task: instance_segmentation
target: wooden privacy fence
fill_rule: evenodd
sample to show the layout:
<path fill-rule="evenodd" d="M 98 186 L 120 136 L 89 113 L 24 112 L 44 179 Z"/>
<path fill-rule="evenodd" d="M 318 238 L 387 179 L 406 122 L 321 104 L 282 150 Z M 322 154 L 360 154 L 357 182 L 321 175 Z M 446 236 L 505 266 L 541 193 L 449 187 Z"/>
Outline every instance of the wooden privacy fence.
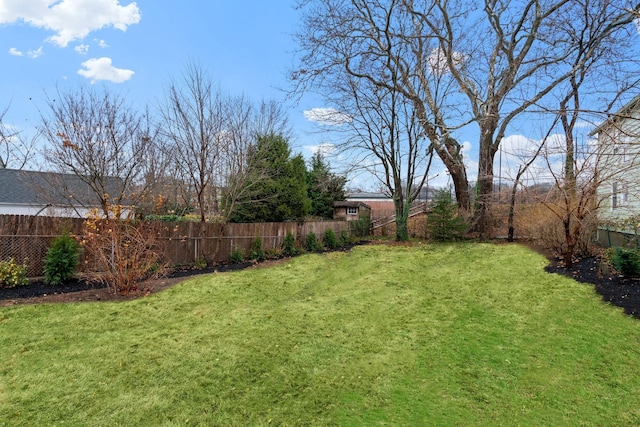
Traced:
<path fill-rule="evenodd" d="M 321 240 L 327 229 L 333 229 L 338 238 L 344 229 L 351 236 L 364 230 L 355 231 L 347 221 L 322 221 L 324 222 L 231 224 L 223 225 L 197 222 L 157 223 L 158 237 L 154 240 L 168 265 L 179 266 L 188 265 L 203 259 L 210 263 L 224 263 L 229 261 L 232 251 L 239 250 L 246 256 L 250 249 L 252 242 L 259 236 L 262 241 L 262 246 L 265 250 L 281 248 L 286 236 L 290 231 L 295 237 L 298 245 L 302 245 L 308 234 L 312 232 Z M 18 263 L 28 260 L 28 276 L 33 277 L 42 275 L 45 257 L 52 240 L 66 230 L 81 239 L 84 219 L 4 215 L 0 215 L 0 261 L 12 258 Z M 88 264 L 81 261 L 81 265 Z"/>

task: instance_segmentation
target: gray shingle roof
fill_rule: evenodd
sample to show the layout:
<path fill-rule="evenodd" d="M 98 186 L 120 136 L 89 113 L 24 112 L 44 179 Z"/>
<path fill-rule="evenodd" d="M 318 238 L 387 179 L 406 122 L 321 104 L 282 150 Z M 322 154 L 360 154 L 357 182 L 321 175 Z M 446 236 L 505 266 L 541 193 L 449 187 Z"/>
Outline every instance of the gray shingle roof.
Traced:
<path fill-rule="evenodd" d="M 85 205 L 98 205 L 99 203 L 95 194 L 88 185 L 75 175 L 46 172 L 6 169 L 0 168 L 0 203 L 25 204 L 33 204 L 37 205 L 50 203 L 56 206 Z M 111 178 L 109 184 L 114 187 L 119 184 L 119 180 Z"/>

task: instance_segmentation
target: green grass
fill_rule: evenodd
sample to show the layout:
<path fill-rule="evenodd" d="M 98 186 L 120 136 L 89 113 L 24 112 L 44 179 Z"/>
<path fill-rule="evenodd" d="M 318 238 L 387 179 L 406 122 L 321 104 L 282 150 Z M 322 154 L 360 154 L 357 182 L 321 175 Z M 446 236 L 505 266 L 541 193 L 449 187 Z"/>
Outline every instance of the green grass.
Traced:
<path fill-rule="evenodd" d="M 640 322 L 624 315 L 620 309 L 602 303 L 591 287 L 544 271 L 545 259 L 523 247 L 510 245 L 460 244 L 455 245 L 402 247 L 379 245 L 359 247 L 351 252 L 301 256 L 274 267 L 198 277 L 147 298 L 124 303 L 90 303 L 7 307 L 0 309 L 0 426 L 96 426 L 371 425 L 461 425 L 634 426 L 640 424 Z"/>

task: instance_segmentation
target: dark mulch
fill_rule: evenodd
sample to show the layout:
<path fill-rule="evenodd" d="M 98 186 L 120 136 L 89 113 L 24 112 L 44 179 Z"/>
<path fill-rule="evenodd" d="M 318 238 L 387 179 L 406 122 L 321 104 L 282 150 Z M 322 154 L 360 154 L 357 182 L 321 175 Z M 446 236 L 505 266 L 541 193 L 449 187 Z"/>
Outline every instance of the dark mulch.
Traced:
<path fill-rule="evenodd" d="M 158 292 L 168 288 L 188 277 L 203 274 L 234 271 L 250 268 L 266 267 L 280 262 L 287 257 L 260 262 L 250 261 L 239 263 L 219 264 L 212 267 L 201 269 L 177 269 L 160 278 L 141 282 L 128 295 L 115 294 L 109 291 L 105 285 L 99 282 L 80 279 L 74 279 L 62 286 L 50 286 L 39 280 L 32 280 L 29 285 L 10 288 L 0 288 L 0 306 L 23 304 L 89 301 L 117 301 L 128 300 L 146 296 L 152 293 Z M 359 241 L 336 250 L 348 251 L 357 245 L 366 244 L 368 241 Z"/>
<path fill-rule="evenodd" d="M 98 281 L 92 281 L 79 278 L 68 280 L 65 284 L 56 286 L 48 285 L 41 280 L 33 280 L 26 286 L 19 286 L 11 288 L 0 288 L 0 300 L 38 297 L 47 295 L 62 294 L 70 293 L 89 290 L 101 290 L 106 288 L 106 284 Z M 237 270 L 247 268 L 255 263 L 245 262 L 244 263 L 219 265 L 215 267 L 200 269 L 177 269 L 172 271 L 162 278 L 166 279 L 184 278 L 194 275 Z"/>
<path fill-rule="evenodd" d="M 591 284 L 595 286 L 595 291 L 600 294 L 603 300 L 616 306 L 623 308 L 625 313 L 632 316 L 640 319 L 640 278 L 629 278 L 618 274 L 603 262 L 600 257 L 595 256 L 593 257 L 588 257 L 577 260 L 570 269 L 566 268 L 562 262 L 552 259 L 550 263 L 545 269 L 548 272 L 561 274 L 572 278 L 579 282 Z"/>

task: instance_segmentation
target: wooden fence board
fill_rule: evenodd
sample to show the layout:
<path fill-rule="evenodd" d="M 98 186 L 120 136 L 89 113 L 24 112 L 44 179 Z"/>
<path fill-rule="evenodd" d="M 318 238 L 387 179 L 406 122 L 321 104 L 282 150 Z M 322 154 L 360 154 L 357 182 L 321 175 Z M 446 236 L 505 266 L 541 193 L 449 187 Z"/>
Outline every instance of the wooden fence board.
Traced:
<path fill-rule="evenodd" d="M 333 229 L 338 237 L 344 229 L 349 231 L 349 224 L 345 221 L 325 221 L 321 222 L 293 223 L 295 222 L 275 223 L 229 224 L 223 227 L 218 224 L 190 222 L 166 223 L 157 221 L 157 246 L 169 265 L 176 266 L 190 265 L 203 258 L 210 263 L 228 263 L 233 250 L 239 250 L 248 255 L 252 242 L 259 236 L 262 240 L 262 245 L 264 250 L 281 249 L 285 238 L 290 231 L 296 238 L 297 244 L 302 245 L 309 233 L 313 232 L 321 240 L 326 229 Z M 42 276 L 43 262 L 52 239 L 66 230 L 81 239 L 84 219 L 6 215 L 0 215 L 0 260 L 13 258 L 20 264 L 26 257 L 29 261 L 29 277 Z M 80 266 L 91 265 L 91 261 L 83 258 Z"/>

